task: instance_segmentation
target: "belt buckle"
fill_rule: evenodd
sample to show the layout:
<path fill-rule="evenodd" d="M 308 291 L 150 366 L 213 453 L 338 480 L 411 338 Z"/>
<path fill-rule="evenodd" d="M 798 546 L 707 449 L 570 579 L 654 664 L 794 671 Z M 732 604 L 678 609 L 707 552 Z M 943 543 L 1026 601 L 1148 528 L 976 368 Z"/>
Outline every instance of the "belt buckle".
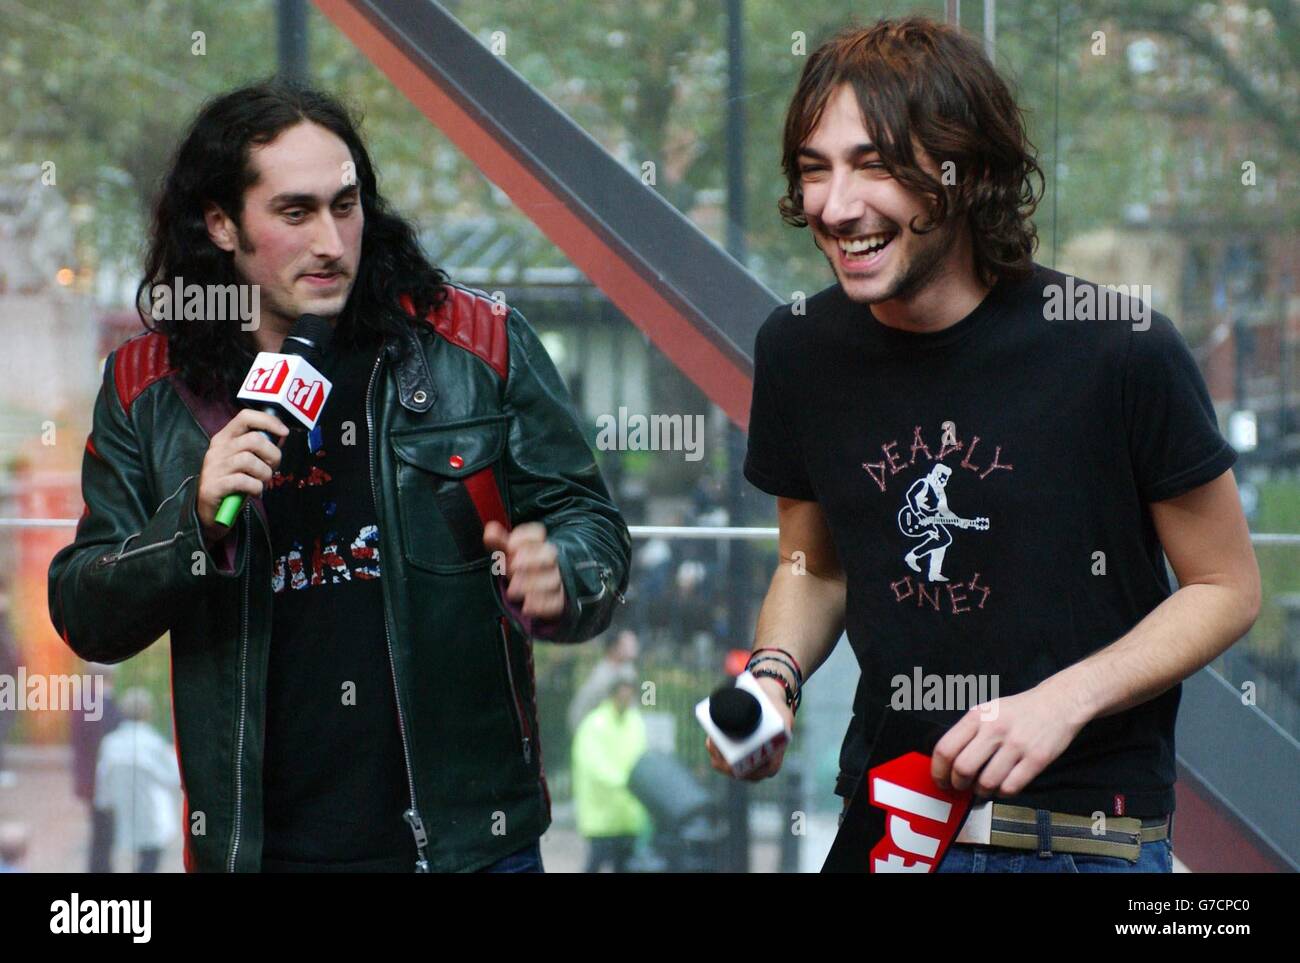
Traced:
<path fill-rule="evenodd" d="M 989 845 L 991 837 L 991 827 L 993 812 L 993 799 L 988 799 L 978 803 L 971 803 L 964 825 L 953 843 L 966 843 L 980 845 Z"/>

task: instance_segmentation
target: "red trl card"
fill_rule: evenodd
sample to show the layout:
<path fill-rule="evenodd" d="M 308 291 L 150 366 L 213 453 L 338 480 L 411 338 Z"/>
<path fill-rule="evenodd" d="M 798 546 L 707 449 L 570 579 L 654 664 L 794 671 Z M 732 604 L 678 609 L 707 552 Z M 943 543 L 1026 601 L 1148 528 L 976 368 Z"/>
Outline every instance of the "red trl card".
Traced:
<path fill-rule="evenodd" d="M 947 729 L 907 713 L 887 710 L 867 765 L 856 789 L 822 871 L 868 873 L 909 872 L 932 873 L 959 832 L 971 805 L 972 791 L 943 790 L 936 786 L 930 774 L 932 750 Z"/>

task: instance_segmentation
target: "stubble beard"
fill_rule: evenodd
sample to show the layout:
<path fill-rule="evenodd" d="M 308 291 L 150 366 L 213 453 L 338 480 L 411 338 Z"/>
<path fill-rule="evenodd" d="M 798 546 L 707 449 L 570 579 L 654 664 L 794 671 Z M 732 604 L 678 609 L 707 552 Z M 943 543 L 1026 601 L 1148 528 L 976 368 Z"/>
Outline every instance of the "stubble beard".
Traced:
<path fill-rule="evenodd" d="M 955 224 L 950 223 L 922 236 L 904 229 L 893 243 L 898 243 L 905 232 L 920 240 L 913 255 L 896 274 L 895 279 L 882 295 L 863 300 L 850 296 L 851 300 L 865 304 L 875 304 L 897 299 L 904 300 L 912 298 L 942 274 L 944 264 L 956 241 L 958 233 Z M 843 291 L 848 294 L 849 288 L 840 272 L 837 258 L 819 244 L 819 248 L 825 256 Z M 821 234 L 832 242 L 836 239 L 829 234 Z"/>

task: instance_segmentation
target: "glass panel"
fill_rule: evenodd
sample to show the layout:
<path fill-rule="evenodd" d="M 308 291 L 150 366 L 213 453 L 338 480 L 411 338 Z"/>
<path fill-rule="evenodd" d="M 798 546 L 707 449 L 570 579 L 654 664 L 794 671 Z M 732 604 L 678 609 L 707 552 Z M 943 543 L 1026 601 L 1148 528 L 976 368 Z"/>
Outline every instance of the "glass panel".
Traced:
<path fill-rule="evenodd" d="M 172 780 L 170 662 L 166 638 L 118 667 L 88 666 L 75 658 L 50 625 L 46 571 L 81 513 L 80 470 L 105 356 L 144 328 L 134 306 L 154 194 L 187 123 L 207 98 L 276 71 L 278 5 L 264 0 L 153 0 L 148 5 L 0 2 L 0 116 L 0 417 L 0 571 L 14 656 L 0 666 L 0 858 L 30 870 L 86 870 L 115 830 L 114 869 L 132 869 L 138 849 L 158 849 L 158 869 L 180 871 L 180 810 Z M 1300 542 L 1300 505 L 1295 222 L 1294 23 L 1276 23 L 1267 3 L 1055 4 L 998 0 L 995 63 L 1012 80 L 1047 182 L 1036 216 L 1039 262 L 1099 282 L 1132 286 L 1180 328 L 1205 376 L 1222 429 L 1241 454 L 1236 470 L 1263 577 L 1264 607 L 1251 632 L 1211 666 L 1288 734 L 1300 739 Z M 814 5 L 746 0 L 741 8 L 743 140 L 729 158 L 727 5 L 676 0 L 619 4 L 481 1 L 444 3 L 475 36 L 714 242 L 730 251 L 781 302 L 823 289 L 835 279 L 806 233 L 781 223 L 780 142 L 786 108 L 808 54 L 839 27 L 881 16 L 942 15 L 941 3 L 873 3 L 827 0 Z M 775 526 L 775 503 L 740 477 L 745 441 L 705 390 L 683 372 L 327 18 L 305 6 L 311 80 L 358 106 L 383 195 L 415 226 L 427 255 L 457 281 L 502 298 L 528 317 L 560 372 L 598 465 L 632 526 Z M 729 868 L 728 835 L 747 818 L 750 867 L 761 871 L 817 869 L 836 831 L 838 753 L 858 671 L 845 644 L 809 685 L 798 732 L 780 775 L 739 792 L 710 768 L 693 706 L 725 678 L 727 653 L 750 647 L 755 619 L 777 559 L 774 539 L 683 538 L 638 532 L 633 582 L 607 636 L 580 646 L 535 646 L 541 737 L 555 820 L 542 845 L 548 870 L 582 871 L 590 854 L 574 818 L 571 710 L 578 689 L 622 632 L 637 638 L 635 709 L 645 720 L 647 746 L 671 760 L 668 798 L 649 798 L 661 825 L 638 842 L 630 868 Z M 119 810 L 155 782 L 166 798 L 152 827 L 94 817 L 94 776 L 101 735 L 125 707 L 137 718 L 137 745 L 105 754 Z M 674 418 L 682 433 L 664 450 L 635 443 L 630 418 Z M 672 795 L 706 801 L 681 827 L 668 828 Z M 984 29 L 984 4 L 967 1 L 961 23 L 977 35 Z M 129 846 L 122 834 L 162 832 L 158 845 Z M 728 198 L 728 161 L 742 171 L 743 192 Z"/>

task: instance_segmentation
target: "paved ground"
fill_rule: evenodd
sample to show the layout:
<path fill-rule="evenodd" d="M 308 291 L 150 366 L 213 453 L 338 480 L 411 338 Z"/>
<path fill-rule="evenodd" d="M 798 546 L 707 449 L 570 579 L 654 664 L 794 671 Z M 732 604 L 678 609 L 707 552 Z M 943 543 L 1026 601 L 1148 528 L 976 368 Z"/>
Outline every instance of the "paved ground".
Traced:
<path fill-rule="evenodd" d="M 6 751 L 6 766 L 17 774 L 16 785 L 0 787 L 0 823 L 19 822 L 27 828 L 31 842 L 25 868 L 37 872 L 83 872 L 87 865 L 88 819 L 85 805 L 73 795 L 70 771 L 70 751 L 65 747 L 9 747 Z M 542 839 L 543 861 L 547 872 L 580 873 L 586 858 L 586 845 L 573 828 L 571 811 L 557 806 L 554 823 Z M 803 871 L 816 871 L 834 835 L 834 817 L 810 818 L 801 861 Z M 776 872 L 780 853 L 774 842 L 756 842 L 751 849 L 751 869 L 755 872 Z M 159 871 L 182 872 L 180 842 L 166 850 Z M 123 854 L 115 854 L 115 869 L 126 872 L 129 862 Z M 1186 868 L 1175 859 L 1175 872 L 1186 872 Z"/>
<path fill-rule="evenodd" d="M 0 786 L 0 823 L 18 822 L 27 828 L 30 841 L 26 869 L 37 872 L 83 872 L 87 864 L 89 829 L 86 806 L 73 795 L 70 771 L 70 751 L 65 747 L 9 747 L 6 751 L 6 765 L 18 777 L 15 786 Z M 564 873 L 581 872 L 586 856 L 586 844 L 571 826 L 571 817 L 565 811 L 556 811 L 557 821 L 542 839 L 543 861 L 547 871 Z M 775 845 L 759 843 L 755 846 L 752 856 L 755 868 L 770 871 L 776 867 L 777 853 Z M 180 842 L 165 851 L 160 868 L 161 872 L 183 872 Z M 127 871 L 131 861 L 122 852 L 114 855 L 115 871 Z"/>

